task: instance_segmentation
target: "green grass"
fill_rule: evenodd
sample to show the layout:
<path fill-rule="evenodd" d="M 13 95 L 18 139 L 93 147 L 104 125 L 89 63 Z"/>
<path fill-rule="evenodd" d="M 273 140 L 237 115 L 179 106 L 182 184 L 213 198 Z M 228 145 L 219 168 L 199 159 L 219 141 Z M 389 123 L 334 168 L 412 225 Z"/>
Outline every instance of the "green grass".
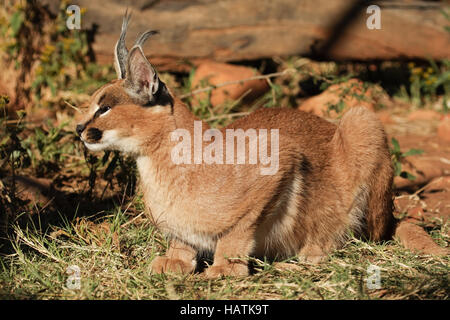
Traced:
<path fill-rule="evenodd" d="M 168 243 L 145 217 L 140 193 L 128 185 L 135 185 L 135 165 L 131 160 L 114 153 L 95 154 L 87 153 L 72 131 L 74 124 L 29 124 L 25 121 L 9 124 L 7 117 L 0 119 L 7 129 L 0 132 L 0 159 L 5 165 L 0 170 L 0 218 L 6 217 L 9 225 L 15 225 L 14 229 L 0 230 L 2 236 L 8 235 L 12 239 L 3 246 L 11 246 L 8 254 L 0 255 L 0 298 L 7 299 L 266 299 L 449 299 L 449 257 L 422 256 L 409 251 L 395 240 L 383 244 L 379 244 L 351 239 L 343 248 L 332 253 L 327 261 L 317 266 L 292 259 L 291 269 L 280 269 L 272 262 L 250 259 L 255 271 L 247 278 L 226 278 L 207 280 L 200 274 L 181 275 L 177 274 L 153 275 L 150 271 L 150 265 L 155 256 L 164 254 Z M 22 203 L 12 186 L 4 181 L 13 174 L 52 179 L 58 189 L 68 185 L 63 191 L 68 204 L 52 203 L 48 206 L 34 206 L 29 203 Z M 190 106 L 194 112 L 214 126 L 224 125 L 235 119 L 229 116 L 234 112 L 250 111 L 260 107 L 270 107 L 274 100 L 285 107 L 290 107 L 287 96 L 275 97 L 278 90 L 272 90 L 248 107 L 238 103 L 222 107 L 223 112 L 216 114 L 207 101 L 199 106 Z M 428 232 L 439 245 L 446 247 L 449 241 L 448 226 L 437 221 Z M 371 291 L 366 285 L 369 265 L 377 265 L 381 271 L 381 289 Z M 68 267 L 76 265 L 80 270 L 80 289 L 71 289 L 66 286 L 69 278 Z M 281 88 L 289 87 L 289 81 L 295 82 L 299 80 L 294 77 L 275 84 Z M 189 88 L 180 88 L 181 93 Z"/>
<path fill-rule="evenodd" d="M 100 218 L 76 218 L 44 233 L 34 228 L 15 228 L 14 250 L 12 254 L 0 257 L 0 298 L 9 299 L 227 299 L 449 299 L 449 257 L 420 256 L 405 249 L 395 241 L 379 244 L 352 239 L 341 249 L 334 252 L 325 263 L 316 265 L 300 262 L 296 260 L 286 261 L 295 265 L 293 270 L 279 270 L 274 263 L 253 259 L 254 272 L 251 276 L 243 278 L 226 277 L 214 280 L 207 280 L 199 273 L 187 275 L 173 274 L 155 275 L 150 273 L 150 265 L 155 256 L 165 253 L 167 243 L 160 233 L 151 226 L 143 215 L 131 216 L 119 207 Z M 367 269 L 370 264 L 380 267 L 381 289 L 369 290 L 366 285 Z M 67 289 L 68 274 L 67 268 L 73 265 L 80 267 L 80 289 Z M 433 234 L 449 232 L 446 226 L 434 231 Z M 139 204 L 139 200 L 127 204 L 128 208 Z"/>
<path fill-rule="evenodd" d="M 449 257 L 424 256 L 409 251 L 395 240 L 380 244 L 351 239 L 343 248 L 332 253 L 327 261 L 318 265 L 307 264 L 294 259 L 285 261 L 296 267 L 280 269 L 272 262 L 250 259 L 255 269 L 251 276 L 244 278 L 223 278 L 209 281 L 198 273 L 187 275 L 171 274 L 154 276 L 150 271 L 150 265 L 155 256 L 164 254 L 168 242 L 145 218 L 140 192 L 126 186 L 135 185 L 135 165 L 131 160 L 114 153 L 95 154 L 87 153 L 72 131 L 74 124 L 29 124 L 25 121 L 9 124 L 6 117 L 1 119 L 7 129 L 0 132 L 0 157 L 6 166 L 0 168 L 0 179 L 14 174 L 52 179 L 57 187 L 72 186 L 63 190 L 68 204 L 52 203 L 48 206 L 34 206 L 29 203 L 22 204 L 9 183 L 0 183 L 0 213 L 8 217 L 8 223 L 14 227 L 0 234 L 9 236 L 11 241 L 6 241 L 0 251 L 11 245 L 9 253 L 0 255 L 0 298 L 9 299 L 282 299 L 449 299 Z M 277 90 L 271 90 L 249 107 L 238 103 L 222 107 L 223 112 L 217 115 L 207 100 L 199 106 L 191 106 L 192 110 L 216 127 L 233 121 L 230 114 L 267 106 L 274 101 L 289 108 L 287 96 L 275 97 Z M 428 232 L 439 245 L 446 247 L 449 241 L 448 226 L 438 220 Z M 377 265 L 381 271 L 381 288 L 377 290 L 368 289 L 366 283 L 369 265 Z M 68 267 L 76 265 L 80 270 L 80 289 L 71 289 L 66 286 L 69 278 Z M 281 88 L 289 87 L 289 81 L 300 81 L 293 76 L 276 84 Z M 188 91 L 187 87 L 177 89 L 182 92 Z M 2 213 L 2 204 L 6 210 Z"/>
<path fill-rule="evenodd" d="M 63 18 L 65 7 L 53 21 L 50 16 L 42 20 L 54 27 L 37 29 L 26 23 L 26 16 L 36 11 L 37 1 L 18 6 L 0 8 L 0 32 L 8 42 L 5 53 L 12 63 L 34 59 L 27 69 L 16 64 L 18 72 L 27 75 L 29 96 L 21 96 L 25 110 L 7 113 L 8 98 L 0 95 L 0 239 L 0 298 L 7 299 L 390 299 L 449 299 L 449 257 L 419 255 L 406 249 L 395 240 L 381 244 L 350 239 L 343 248 L 332 253 L 324 264 L 314 265 L 290 259 L 290 269 L 281 269 L 272 262 L 250 259 L 255 271 L 249 277 L 208 280 L 198 273 L 187 275 L 174 274 L 158 275 L 151 274 L 150 265 L 155 256 L 164 254 L 168 243 L 145 217 L 140 193 L 135 191 L 136 169 L 133 161 L 116 153 L 90 154 L 84 149 L 73 131 L 75 111 L 67 106 L 66 101 L 80 108 L 94 90 L 114 77 L 111 66 L 98 66 L 85 57 L 89 46 L 85 33 L 68 33 Z M 420 107 L 428 107 L 442 98 L 441 112 L 446 113 L 449 90 L 449 62 L 445 60 L 438 63 L 431 61 L 407 67 L 404 62 L 381 63 L 373 75 L 366 65 L 347 67 L 336 62 L 318 63 L 299 57 L 291 57 L 286 60 L 274 59 L 280 71 L 291 69 L 296 71 L 270 81 L 270 91 L 247 106 L 241 99 L 213 108 L 208 97 L 196 104 L 190 99 L 185 100 L 193 112 L 214 127 L 224 126 L 242 114 L 264 107 L 285 107 L 296 108 L 303 99 L 323 91 L 327 86 L 357 77 L 364 81 L 364 88 L 380 81 L 391 93 Z M 14 179 L 16 175 L 50 179 L 64 201 L 35 204 L 17 195 Z M 180 80 L 174 75 L 162 72 L 161 77 L 179 96 L 190 92 L 194 69 Z M 437 220 L 427 231 L 440 246 L 447 247 L 450 239 L 448 225 Z M 381 274 L 381 289 L 371 291 L 366 285 L 369 265 L 379 266 Z M 28 41 L 30 30 L 51 30 L 40 48 L 30 47 Z M 67 272 L 70 266 L 78 266 L 80 271 L 80 289 L 69 289 L 67 281 L 72 275 Z M 46 123 L 32 123 L 29 118 L 47 109 L 56 113 Z M 405 155 L 393 144 L 394 161 L 399 162 Z M 333 107 L 339 113 L 343 107 L 341 102 Z M 398 164 L 398 174 L 403 174 Z M 379 73 L 383 76 L 371 78 Z"/>

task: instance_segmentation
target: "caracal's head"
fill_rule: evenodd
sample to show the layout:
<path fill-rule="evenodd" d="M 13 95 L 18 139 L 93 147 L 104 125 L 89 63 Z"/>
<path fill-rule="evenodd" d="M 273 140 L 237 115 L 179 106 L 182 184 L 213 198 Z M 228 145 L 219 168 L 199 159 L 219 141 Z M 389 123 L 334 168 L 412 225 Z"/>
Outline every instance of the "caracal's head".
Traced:
<path fill-rule="evenodd" d="M 93 151 L 108 150 L 118 150 L 133 153 L 138 153 L 140 147 L 151 130 L 152 124 L 152 114 L 164 113 L 169 112 L 173 106 L 173 98 L 166 86 L 159 78 L 155 70 L 147 60 L 142 49 L 142 44 L 157 31 L 148 31 L 142 34 L 136 41 L 129 53 L 126 47 L 125 38 L 129 15 L 125 14 L 120 37 L 116 44 L 114 52 L 116 70 L 118 78 L 103 86 L 92 95 L 87 112 L 82 122 L 77 125 L 76 130 L 81 139 L 88 148 Z M 159 121 L 155 117 L 154 121 Z"/>

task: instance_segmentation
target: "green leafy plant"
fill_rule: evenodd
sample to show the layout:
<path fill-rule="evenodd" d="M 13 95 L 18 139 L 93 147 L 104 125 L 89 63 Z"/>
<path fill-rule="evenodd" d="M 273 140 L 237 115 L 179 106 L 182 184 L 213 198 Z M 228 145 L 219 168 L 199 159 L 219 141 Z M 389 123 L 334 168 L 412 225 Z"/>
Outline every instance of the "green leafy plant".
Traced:
<path fill-rule="evenodd" d="M 111 79 L 112 75 L 112 66 L 101 67 L 93 63 L 89 39 L 89 30 L 69 30 L 66 25 L 67 14 L 65 10 L 68 5 L 68 1 L 61 1 L 56 17 L 52 16 L 39 2 L 33 1 L 19 2 L 15 5 L 6 7 L 6 15 L 0 18 L 0 33 L 3 37 L 2 42 L 4 48 L 6 60 L 15 64 L 19 79 L 16 91 L 17 95 L 22 97 L 24 104 L 31 101 L 36 105 L 41 105 L 43 95 L 55 97 L 61 91 L 65 90 L 84 91 L 93 87 L 97 88 L 99 84 Z M 85 14 L 85 9 L 81 7 L 81 14 Z M 78 90 L 81 86 L 82 90 Z"/>
<path fill-rule="evenodd" d="M 381 89 L 373 84 L 366 82 L 353 81 L 348 81 L 348 77 L 344 77 L 339 80 L 339 82 L 333 81 L 333 83 L 342 83 L 342 79 L 345 79 L 346 84 L 342 86 L 337 88 L 333 93 L 337 94 L 339 100 L 335 103 L 328 102 L 327 108 L 328 113 L 335 111 L 339 116 L 347 106 L 346 101 L 350 99 L 354 100 L 358 102 L 371 102 L 375 104 L 375 108 L 380 107 L 381 104 L 374 100 L 372 97 L 382 94 Z M 324 82 L 321 87 L 329 87 L 329 83 Z M 371 92 L 369 97 L 367 94 Z"/>
<path fill-rule="evenodd" d="M 37 176 L 41 176 L 52 171 L 56 172 L 63 167 L 68 155 L 73 153 L 75 146 L 73 143 L 75 136 L 73 132 L 65 129 L 69 123 L 65 122 L 56 126 L 49 120 L 46 124 L 34 128 L 34 134 L 29 135 L 28 138 L 22 140 L 22 145 L 30 157 L 32 166 L 36 171 Z"/>
<path fill-rule="evenodd" d="M 1 109 L 0 125 L 4 130 L 0 130 L 0 173 L 6 174 L 7 173 L 14 177 L 17 169 L 28 167 L 31 163 L 30 158 L 23 145 L 20 136 L 25 129 L 25 125 L 23 120 L 26 114 L 22 111 L 17 111 L 16 114 L 17 119 L 10 119 L 6 110 L 6 107 L 9 102 L 9 98 L 6 96 L 0 96 L 0 111 Z"/>
<path fill-rule="evenodd" d="M 418 155 L 422 154 L 424 150 L 418 149 L 411 149 L 403 153 L 400 149 L 400 145 L 397 139 L 393 138 L 391 140 L 392 148 L 390 149 L 391 157 L 393 162 L 394 170 L 394 174 L 395 176 L 399 176 L 403 178 L 411 180 L 415 180 L 416 178 L 415 176 L 408 172 L 402 170 L 402 165 L 401 163 L 403 159 L 409 156 Z"/>
<path fill-rule="evenodd" d="M 21 141 L 20 136 L 25 129 L 23 120 L 25 113 L 21 111 L 16 111 L 16 119 L 9 119 L 8 113 L 6 109 L 10 99 L 6 96 L 0 95 L 0 126 L 3 130 L 0 131 L 0 249 L 2 240 L 6 237 L 7 231 L 7 227 L 13 219 L 13 215 L 22 211 L 25 202 L 16 196 L 16 178 L 20 169 L 25 168 L 30 166 L 30 159 L 26 151 L 23 147 Z"/>
<path fill-rule="evenodd" d="M 268 108 L 279 107 L 281 103 L 281 99 L 286 95 L 283 91 L 283 87 L 279 84 L 269 80 L 268 83 L 270 87 L 270 89 L 263 97 L 263 102 L 262 106 L 266 108 Z"/>
<path fill-rule="evenodd" d="M 439 90 L 443 91 L 444 96 L 443 111 L 448 112 L 447 102 L 450 95 L 450 60 L 442 60 L 439 66 L 435 61 L 429 59 L 429 66 L 416 66 L 416 64 L 412 62 L 408 64 L 410 72 L 410 92 L 412 101 L 418 106 L 422 106 L 426 101 L 436 101 Z"/>
<path fill-rule="evenodd" d="M 36 68 L 36 76 L 31 86 L 38 99 L 40 98 L 42 89 L 46 87 L 50 88 L 52 95 L 56 95 L 56 91 L 70 84 L 71 78 L 79 78 L 86 69 L 89 59 L 89 46 L 86 32 L 79 30 L 70 30 L 65 26 L 66 14 L 65 10 L 66 4 L 62 1 L 56 20 L 52 21 L 55 27 L 50 35 L 51 42 L 45 44 L 40 53 L 38 64 Z"/>

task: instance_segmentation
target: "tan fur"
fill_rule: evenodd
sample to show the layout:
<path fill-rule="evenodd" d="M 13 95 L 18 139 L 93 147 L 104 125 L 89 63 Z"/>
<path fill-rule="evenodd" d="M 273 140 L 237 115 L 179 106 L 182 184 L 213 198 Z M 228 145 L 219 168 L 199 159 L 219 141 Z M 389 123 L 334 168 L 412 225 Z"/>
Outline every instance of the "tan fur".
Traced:
<path fill-rule="evenodd" d="M 95 151 L 108 149 L 119 150 L 135 156 L 149 219 L 172 240 L 166 256 L 156 258 L 152 263 L 152 272 L 191 272 L 195 270 L 197 253 L 214 252 L 214 263 L 204 271 L 207 277 L 226 275 L 244 276 L 248 274 L 247 256 L 275 258 L 298 256 L 306 261 L 317 262 L 342 245 L 350 233 L 367 237 L 375 241 L 390 238 L 393 227 L 391 186 L 393 177 L 393 170 L 383 127 L 374 114 L 365 108 L 353 108 L 345 114 L 338 126 L 305 112 L 285 108 L 260 109 L 220 130 L 225 138 L 227 129 L 279 129 L 278 169 L 271 175 L 261 175 L 262 164 L 242 164 L 175 164 L 171 159 L 171 152 L 178 142 L 170 139 L 171 133 L 178 129 L 188 130 L 193 140 L 195 118 L 181 100 L 175 98 L 160 80 L 144 56 L 140 47 L 135 47 L 128 56 L 127 78 L 113 81 L 99 89 L 92 97 L 88 114 L 77 130 L 88 148 Z M 210 129 L 206 123 L 202 123 L 202 131 Z M 211 143 L 202 141 L 204 148 Z"/>
<path fill-rule="evenodd" d="M 351 109 L 343 118 L 338 127 L 316 116 L 290 109 L 266 109 L 257 111 L 245 118 L 238 120 L 226 128 L 276 128 L 280 130 L 279 171 L 274 175 L 260 175 L 257 165 L 173 164 L 169 154 L 176 143 L 169 140 L 170 132 L 178 128 L 188 129 L 193 135 L 194 118 L 181 101 L 176 100 L 173 109 L 169 106 L 145 107 L 127 104 L 115 106 L 107 116 L 93 120 L 87 127 L 96 127 L 103 131 L 116 130 L 118 140 L 133 141 L 145 202 L 148 206 L 150 219 L 167 235 L 173 239 L 167 257 L 157 257 L 152 267 L 155 272 L 173 271 L 190 272 L 195 268 L 195 253 L 199 251 L 215 251 L 213 265 L 205 271 L 207 276 L 214 277 L 224 274 L 247 275 L 246 259 L 237 259 L 251 255 L 284 258 L 297 254 L 309 261 L 318 262 L 331 251 L 341 245 L 350 231 L 357 232 L 363 231 L 374 240 L 387 238 L 392 227 L 391 196 L 392 170 L 384 132 L 381 125 L 373 114 L 362 108 Z M 203 130 L 209 128 L 204 122 Z M 116 88 L 118 96 L 121 88 Z M 111 146 L 117 150 L 121 146 Z"/>

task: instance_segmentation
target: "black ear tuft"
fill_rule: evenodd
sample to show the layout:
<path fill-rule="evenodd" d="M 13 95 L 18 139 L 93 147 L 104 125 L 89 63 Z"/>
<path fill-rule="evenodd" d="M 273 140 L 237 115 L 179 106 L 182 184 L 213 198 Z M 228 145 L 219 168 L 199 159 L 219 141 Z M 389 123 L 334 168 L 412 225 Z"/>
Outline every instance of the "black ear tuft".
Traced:
<path fill-rule="evenodd" d="M 126 71 L 126 66 L 128 51 L 125 43 L 125 39 L 129 22 L 132 14 L 128 14 L 128 9 L 127 9 L 123 18 L 120 36 L 115 46 L 114 53 L 114 66 L 119 79 L 124 79 Z"/>

